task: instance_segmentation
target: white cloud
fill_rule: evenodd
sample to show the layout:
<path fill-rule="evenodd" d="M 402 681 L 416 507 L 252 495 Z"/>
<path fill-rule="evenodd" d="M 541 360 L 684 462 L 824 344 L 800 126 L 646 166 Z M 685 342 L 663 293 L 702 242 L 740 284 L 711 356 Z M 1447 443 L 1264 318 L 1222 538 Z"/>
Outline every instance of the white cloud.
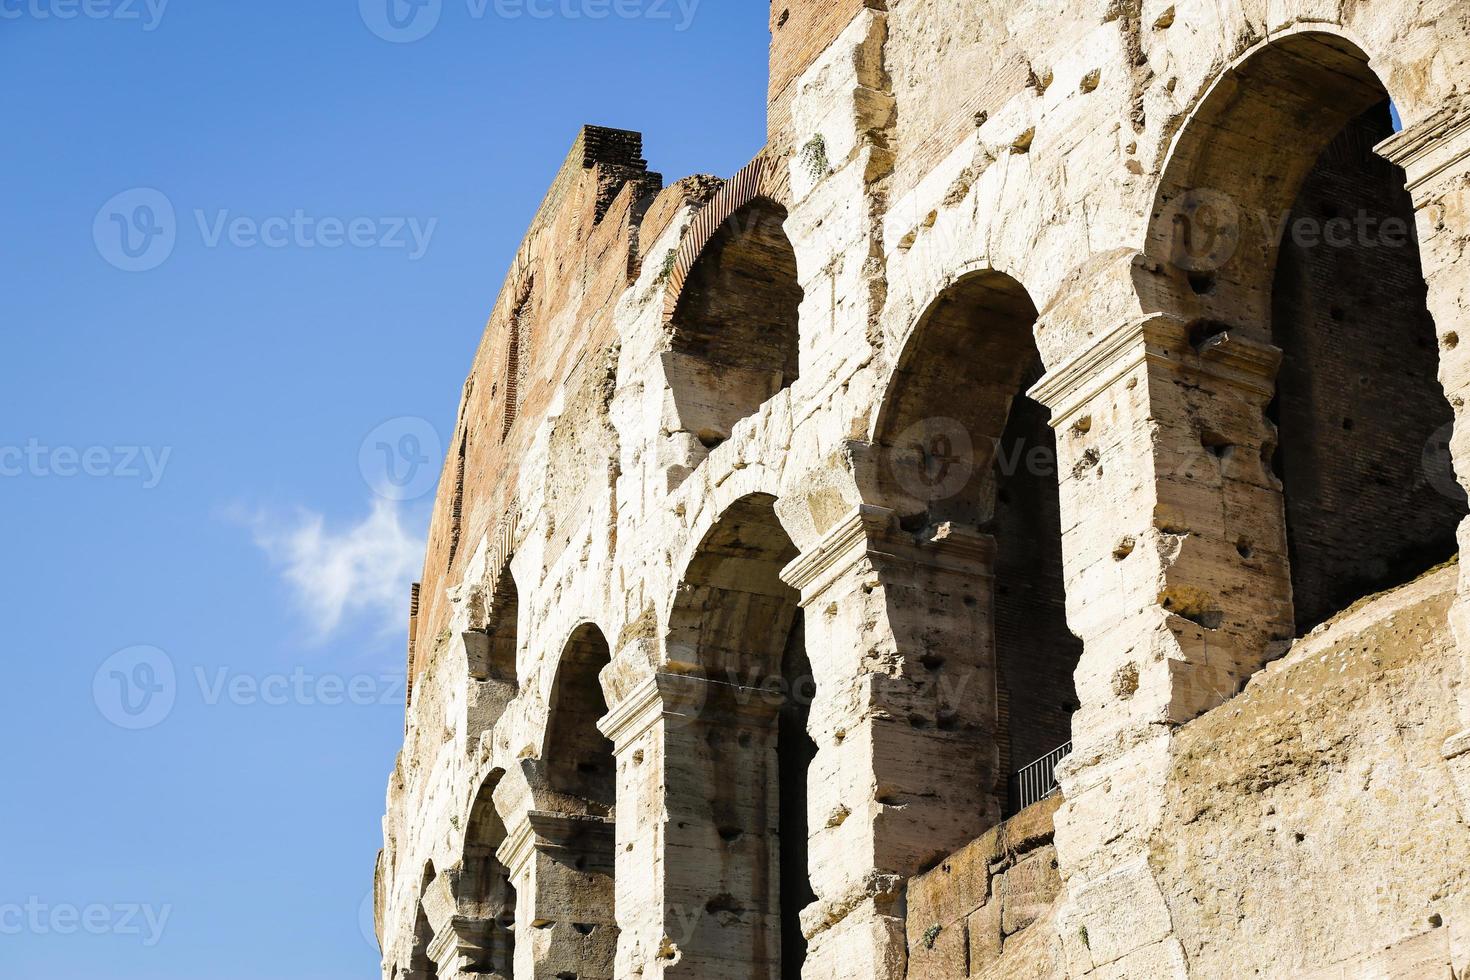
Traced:
<path fill-rule="evenodd" d="M 327 640 L 348 621 L 368 623 L 374 628 L 389 632 L 405 629 L 410 585 L 421 568 L 426 542 L 405 528 L 400 508 L 392 501 L 377 499 L 370 514 L 359 523 L 340 530 L 329 529 L 322 514 L 302 509 L 289 519 L 256 514 L 248 519 L 255 542 L 281 570 L 282 577 L 294 590 L 294 602 L 310 622 L 317 640 Z"/>

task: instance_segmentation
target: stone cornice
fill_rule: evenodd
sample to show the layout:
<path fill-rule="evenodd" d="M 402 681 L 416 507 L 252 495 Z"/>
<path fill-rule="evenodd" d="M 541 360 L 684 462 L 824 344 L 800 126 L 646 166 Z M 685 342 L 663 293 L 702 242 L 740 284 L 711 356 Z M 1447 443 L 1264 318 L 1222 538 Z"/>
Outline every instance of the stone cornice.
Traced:
<path fill-rule="evenodd" d="M 818 593 L 828 584 L 825 580 L 840 572 L 867 551 L 868 543 L 873 535 L 884 533 L 895 524 L 894 512 L 890 509 L 864 504 L 857 507 L 836 523 L 816 545 L 799 556 L 782 569 L 779 577 L 805 596 Z M 819 580 L 824 580 L 821 587 L 812 588 Z"/>
<path fill-rule="evenodd" d="M 1421 189 L 1441 178 L 1452 168 L 1463 170 L 1470 152 L 1470 97 L 1461 97 L 1450 102 L 1423 120 L 1382 142 L 1375 148 L 1375 152 L 1403 168 L 1409 177 L 1408 188 L 1419 205 Z"/>
<path fill-rule="evenodd" d="M 1148 319 L 1124 322 L 1095 340 L 1083 350 L 1049 372 L 1028 391 L 1028 396 L 1051 409 L 1053 428 L 1062 428 L 1079 408 L 1144 362 Z"/>
<path fill-rule="evenodd" d="M 1197 349 L 1190 344 L 1188 326 L 1177 317 L 1161 313 L 1127 321 L 1095 340 L 1089 347 L 1045 375 L 1027 394 L 1052 410 L 1052 427 L 1063 429 L 1084 405 L 1146 363 L 1164 365 L 1183 372 L 1196 371 L 1268 397 L 1272 394 L 1282 354 L 1278 348 L 1242 337 L 1239 333 L 1226 330 L 1207 339 Z"/>
<path fill-rule="evenodd" d="M 508 831 L 506 838 L 496 852 L 496 857 L 506 869 L 512 880 L 520 879 L 535 850 L 536 836 L 527 812 L 526 818 L 517 821 Z"/>
<path fill-rule="evenodd" d="M 772 699 L 772 691 L 713 680 L 701 676 L 660 672 L 640 683 L 621 703 L 598 722 L 599 730 L 614 743 L 618 751 L 635 743 L 658 721 L 667 720 L 686 723 L 700 716 L 726 721 L 744 718 L 766 720 L 779 709 L 779 703 Z"/>
<path fill-rule="evenodd" d="M 929 566 L 974 574 L 987 574 L 994 558 L 994 541 L 990 536 L 961 526 L 947 523 L 931 530 L 928 538 L 912 535 L 900 529 L 894 510 L 864 503 L 835 524 L 817 544 L 786 566 L 781 573 L 782 579 L 801 592 L 804 602 L 822 594 L 832 583 L 861 559 L 867 558 L 880 564 L 903 563 Z"/>

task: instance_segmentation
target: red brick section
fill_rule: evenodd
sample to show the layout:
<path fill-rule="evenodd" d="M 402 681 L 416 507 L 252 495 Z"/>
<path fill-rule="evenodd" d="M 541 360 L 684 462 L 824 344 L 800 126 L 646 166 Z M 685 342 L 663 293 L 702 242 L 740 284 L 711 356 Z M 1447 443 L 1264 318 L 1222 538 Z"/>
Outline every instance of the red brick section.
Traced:
<path fill-rule="evenodd" d="M 637 275 L 643 258 L 637 247 L 639 222 L 662 187 L 661 175 L 648 171 L 639 133 L 588 126 L 582 130 L 541 204 L 509 270 L 476 355 L 438 492 L 429 538 L 418 613 L 411 632 L 410 683 L 426 667 L 450 618 L 444 585 L 455 578 L 450 570 L 471 558 L 479 538 L 507 525 L 520 463 L 557 387 L 603 359 L 595 354 L 613 347 L 617 335 L 611 318 L 616 301 Z M 554 313 L 560 323 L 576 323 L 577 330 L 551 331 Z M 461 455 L 463 459 L 463 483 L 458 479 Z M 453 497 L 463 493 L 458 509 Z"/>
<path fill-rule="evenodd" d="M 886 0 L 773 0 L 770 8 L 772 37 L 768 99 L 768 141 L 783 156 L 790 150 L 781 143 L 790 137 L 790 112 L 795 93 L 795 82 L 817 58 L 863 9 L 887 10 Z"/>
<path fill-rule="evenodd" d="M 674 259 L 667 282 L 664 314 L 666 323 L 672 320 L 689 276 L 703 253 L 725 222 L 757 198 L 764 196 L 779 201 L 786 191 L 785 182 L 779 180 L 777 166 L 762 153 L 727 181 L 699 213 L 683 239 Z"/>

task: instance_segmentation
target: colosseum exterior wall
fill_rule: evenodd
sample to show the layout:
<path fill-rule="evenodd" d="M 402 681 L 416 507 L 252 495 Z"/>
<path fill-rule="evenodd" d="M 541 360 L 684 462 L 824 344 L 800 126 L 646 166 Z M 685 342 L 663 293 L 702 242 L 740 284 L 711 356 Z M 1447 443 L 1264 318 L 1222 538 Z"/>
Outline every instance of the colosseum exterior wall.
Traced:
<path fill-rule="evenodd" d="M 769 140 L 738 175 L 663 181 L 637 134 L 588 126 L 578 136 L 515 257 L 465 385 L 411 613 L 405 741 L 389 785 L 374 899 L 385 978 L 850 978 L 1459 977 L 1469 972 L 1470 583 L 1459 570 L 1470 448 L 1466 243 L 1470 241 L 1470 8 L 1463 0 L 1119 0 L 1049 4 L 954 0 L 793 0 L 773 3 Z M 1026 783 L 1054 763 L 1057 792 L 1038 802 Z"/>

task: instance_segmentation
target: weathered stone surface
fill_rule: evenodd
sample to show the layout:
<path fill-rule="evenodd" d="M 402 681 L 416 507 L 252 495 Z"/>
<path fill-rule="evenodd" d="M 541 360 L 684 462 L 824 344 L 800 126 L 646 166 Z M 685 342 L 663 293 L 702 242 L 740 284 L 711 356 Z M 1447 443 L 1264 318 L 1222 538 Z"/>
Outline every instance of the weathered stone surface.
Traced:
<path fill-rule="evenodd" d="M 405 741 L 390 782 L 375 894 L 385 979 L 488 976 L 740 980 L 861 978 L 1451 977 L 1470 971 L 1470 577 L 1453 566 L 1421 577 L 1470 538 L 1455 474 L 1469 475 L 1470 11 L 1461 0 L 997 3 L 990 0 L 803 0 L 772 5 L 770 136 L 751 164 L 726 182 L 699 175 L 663 187 L 635 133 L 589 127 L 579 135 L 515 256 L 464 388 L 411 615 Z"/>

